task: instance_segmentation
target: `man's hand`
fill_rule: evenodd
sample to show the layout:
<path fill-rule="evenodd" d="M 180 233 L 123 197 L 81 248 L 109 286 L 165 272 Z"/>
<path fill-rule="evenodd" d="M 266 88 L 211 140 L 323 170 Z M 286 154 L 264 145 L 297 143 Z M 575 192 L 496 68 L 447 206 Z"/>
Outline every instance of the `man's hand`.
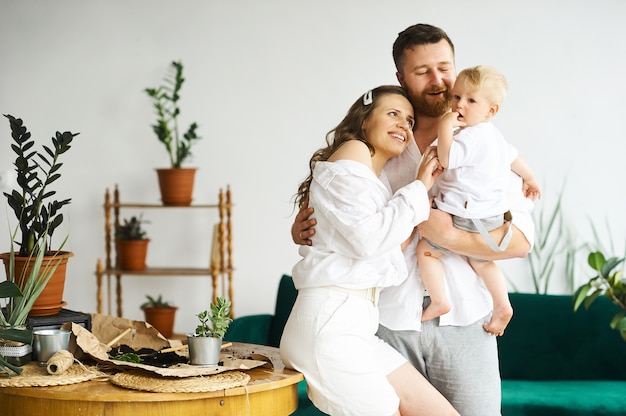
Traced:
<path fill-rule="evenodd" d="M 432 209 L 428 220 L 418 225 L 418 231 L 422 237 L 453 252 L 463 255 L 488 260 L 496 260 L 507 259 L 517 257 L 525 257 L 530 249 L 530 245 L 523 235 L 514 225 L 510 225 L 508 222 L 499 228 L 494 230 L 489 233 L 495 242 L 498 243 L 503 239 L 509 226 L 512 226 L 513 235 L 507 249 L 501 252 L 494 252 L 488 245 L 480 234 L 465 231 L 454 227 L 450 214 L 440 210 Z"/>
<path fill-rule="evenodd" d="M 417 228 L 421 237 L 425 238 L 434 243 L 443 247 L 448 248 L 452 245 L 455 239 L 462 238 L 462 232 L 453 225 L 451 215 L 443 211 L 436 209 L 431 209 L 430 212 L 429 219 L 419 224 Z"/>
<path fill-rule="evenodd" d="M 309 218 L 312 214 L 314 210 L 308 207 L 308 197 L 304 202 L 295 218 L 294 222 L 291 229 L 292 239 L 296 245 L 312 245 L 311 237 L 315 234 L 315 229 L 313 228 L 316 224 L 316 219 L 312 218 Z"/>

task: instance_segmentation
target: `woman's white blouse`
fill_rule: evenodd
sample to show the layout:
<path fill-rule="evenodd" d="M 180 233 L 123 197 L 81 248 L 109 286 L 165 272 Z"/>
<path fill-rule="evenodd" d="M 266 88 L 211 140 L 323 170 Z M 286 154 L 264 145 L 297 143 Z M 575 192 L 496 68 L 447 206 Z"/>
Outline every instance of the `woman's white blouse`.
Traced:
<path fill-rule="evenodd" d="M 358 162 L 347 160 L 334 162 L 319 162 L 315 165 L 309 196 L 309 205 L 314 208 L 313 217 L 317 219 L 316 232 L 312 239 L 312 246 L 300 246 L 299 253 L 303 258 L 294 266 L 292 273 L 296 289 L 334 285 L 355 289 L 375 287 L 386 287 L 400 284 L 407 276 L 406 262 L 400 246 L 410 235 L 416 225 L 428 219 L 430 210 L 427 191 L 423 183 L 415 180 L 393 193 L 374 173 L 370 168 Z"/>

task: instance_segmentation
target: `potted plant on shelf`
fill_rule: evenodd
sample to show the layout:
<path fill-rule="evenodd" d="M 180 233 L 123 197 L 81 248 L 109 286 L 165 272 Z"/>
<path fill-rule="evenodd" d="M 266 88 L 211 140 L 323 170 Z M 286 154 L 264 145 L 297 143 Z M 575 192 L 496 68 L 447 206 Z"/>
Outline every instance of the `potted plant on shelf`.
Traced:
<path fill-rule="evenodd" d="M 144 312 L 146 322 L 150 323 L 153 327 L 159 331 L 164 337 L 169 338 L 173 335 L 173 329 L 177 307 L 171 306 L 168 302 L 163 300 L 160 294 L 156 299 L 149 295 L 146 295 L 147 301 L 141 305 L 141 308 Z"/>
<path fill-rule="evenodd" d="M 203 311 L 196 315 L 201 323 L 195 328 L 195 333 L 187 334 L 190 359 L 190 363 L 194 365 L 202 365 L 213 366 L 218 365 L 223 338 L 232 320 L 230 316 L 231 301 L 223 297 L 218 297 L 215 302 L 210 304 L 210 309 Z"/>
<path fill-rule="evenodd" d="M 180 90 L 185 80 L 183 76 L 183 64 L 179 61 L 172 61 L 171 66 L 171 72 L 165 76 L 163 85 L 156 88 L 148 88 L 144 90 L 153 101 L 153 105 L 157 115 L 156 123 L 152 127 L 159 141 L 165 146 L 169 156 L 170 168 L 163 168 L 157 169 L 162 200 L 164 205 L 187 206 L 191 204 L 196 168 L 182 168 L 183 163 L 191 156 L 191 146 L 200 138 L 197 134 L 198 123 L 193 122 L 181 136 L 178 126 Z"/>
<path fill-rule="evenodd" d="M 33 265 L 30 259 L 36 257 L 40 251 L 44 251 L 43 265 L 46 270 L 54 263 L 56 271 L 30 310 L 31 315 L 43 316 L 54 315 L 64 306 L 63 297 L 67 261 L 74 253 L 51 249 L 50 244 L 54 231 L 63 223 L 63 214 L 59 211 L 72 200 L 68 198 L 60 201 L 52 198 L 57 192 L 48 187 L 61 177 L 60 170 L 63 164 L 59 161 L 60 157 L 70 149 L 73 138 L 79 134 L 67 131 L 63 133 L 57 132 L 52 138 L 52 147 L 43 145 L 43 151 L 34 150 L 35 141 L 21 119 L 9 115 L 5 115 L 9 120 L 13 142 L 10 147 L 16 155 L 15 164 L 18 188 L 9 193 L 3 192 L 17 219 L 19 235 L 14 236 L 19 247 L 19 252 L 15 253 L 14 262 L 17 276 L 28 276 L 31 272 L 26 268 Z M 1 257 L 9 274 L 10 253 L 2 253 Z"/>
<path fill-rule="evenodd" d="M 117 259 L 117 267 L 122 270 L 132 270 L 130 271 L 143 270 L 146 268 L 146 261 L 148 245 L 150 241 L 147 237 L 147 233 L 142 227 L 142 223 L 148 223 L 141 217 L 132 216 L 130 219 L 124 219 L 122 224 L 117 225 L 115 231 L 115 236 Z"/>
<path fill-rule="evenodd" d="M 624 262 L 624 258 L 611 257 L 606 259 L 603 253 L 597 251 L 589 254 L 588 259 L 588 264 L 598 273 L 586 283 L 579 287 L 574 294 L 574 310 L 577 310 L 583 304 L 587 310 L 595 300 L 600 296 L 604 296 L 610 299 L 613 303 L 621 308 L 621 311 L 617 312 L 610 323 L 610 327 L 619 331 L 623 339 L 626 340 L 626 279 L 623 274 L 622 270 L 615 271 L 616 267 Z"/>
<path fill-rule="evenodd" d="M 28 258 L 29 269 L 27 276 L 16 270 L 15 263 L 16 256 L 13 245 L 14 233 L 11 239 L 11 250 L 9 256 L 7 280 L 0 283 L 0 298 L 7 299 L 5 306 L 0 312 L 0 373 L 4 373 L 9 375 L 22 373 L 20 366 L 30 361 L 32 349 L 33 334 L 31 330 L 26 329 L 25 323 L 29 313 L 35 302 L 52 277 L 59 264 L 62 260 L 58 256 L 56 261 L 44 261 L 44 257 L 47 235 L 43 235 L 35 244 L 38 248 L 35 257 Z"/>

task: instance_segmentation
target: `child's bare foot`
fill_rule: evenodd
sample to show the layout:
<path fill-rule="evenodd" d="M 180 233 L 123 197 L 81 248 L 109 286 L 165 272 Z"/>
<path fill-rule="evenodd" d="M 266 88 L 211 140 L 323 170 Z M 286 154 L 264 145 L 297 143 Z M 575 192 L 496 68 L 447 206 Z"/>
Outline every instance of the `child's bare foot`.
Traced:
<path fill-rule="evenodd" d="M 497 336 L 502 336 L 506 327 L 510 321 L 513 315 L 513 310 L 510 304 L 506 304 L 502 305 L 494 305 L 493 313 L 489 323 L 483 324 L 483 328 L 492 335 Z"/>
<path fill-rule="evenodd" d="M 421 321 L 425 322 L 438 317 L 450 311 L 450 306 L 447 301 L 443 301 L 435 302 L 431 300 L 431 302 L 423 311 Z"/>

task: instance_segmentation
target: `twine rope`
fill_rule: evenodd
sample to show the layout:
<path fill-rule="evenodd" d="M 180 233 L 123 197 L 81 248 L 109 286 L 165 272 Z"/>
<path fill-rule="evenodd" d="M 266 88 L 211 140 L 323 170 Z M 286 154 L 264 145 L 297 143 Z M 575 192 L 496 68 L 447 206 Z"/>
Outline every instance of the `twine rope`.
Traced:
<path fill-rule="evenodd" d="M 46 368 L 49 375 L 58 375 L 62 374 L 70 368 L 73 364 L 75 359 L 72 353 L 66 350 L 61 350 L 54 353 L 48 360 L 46 364 Z"/>

